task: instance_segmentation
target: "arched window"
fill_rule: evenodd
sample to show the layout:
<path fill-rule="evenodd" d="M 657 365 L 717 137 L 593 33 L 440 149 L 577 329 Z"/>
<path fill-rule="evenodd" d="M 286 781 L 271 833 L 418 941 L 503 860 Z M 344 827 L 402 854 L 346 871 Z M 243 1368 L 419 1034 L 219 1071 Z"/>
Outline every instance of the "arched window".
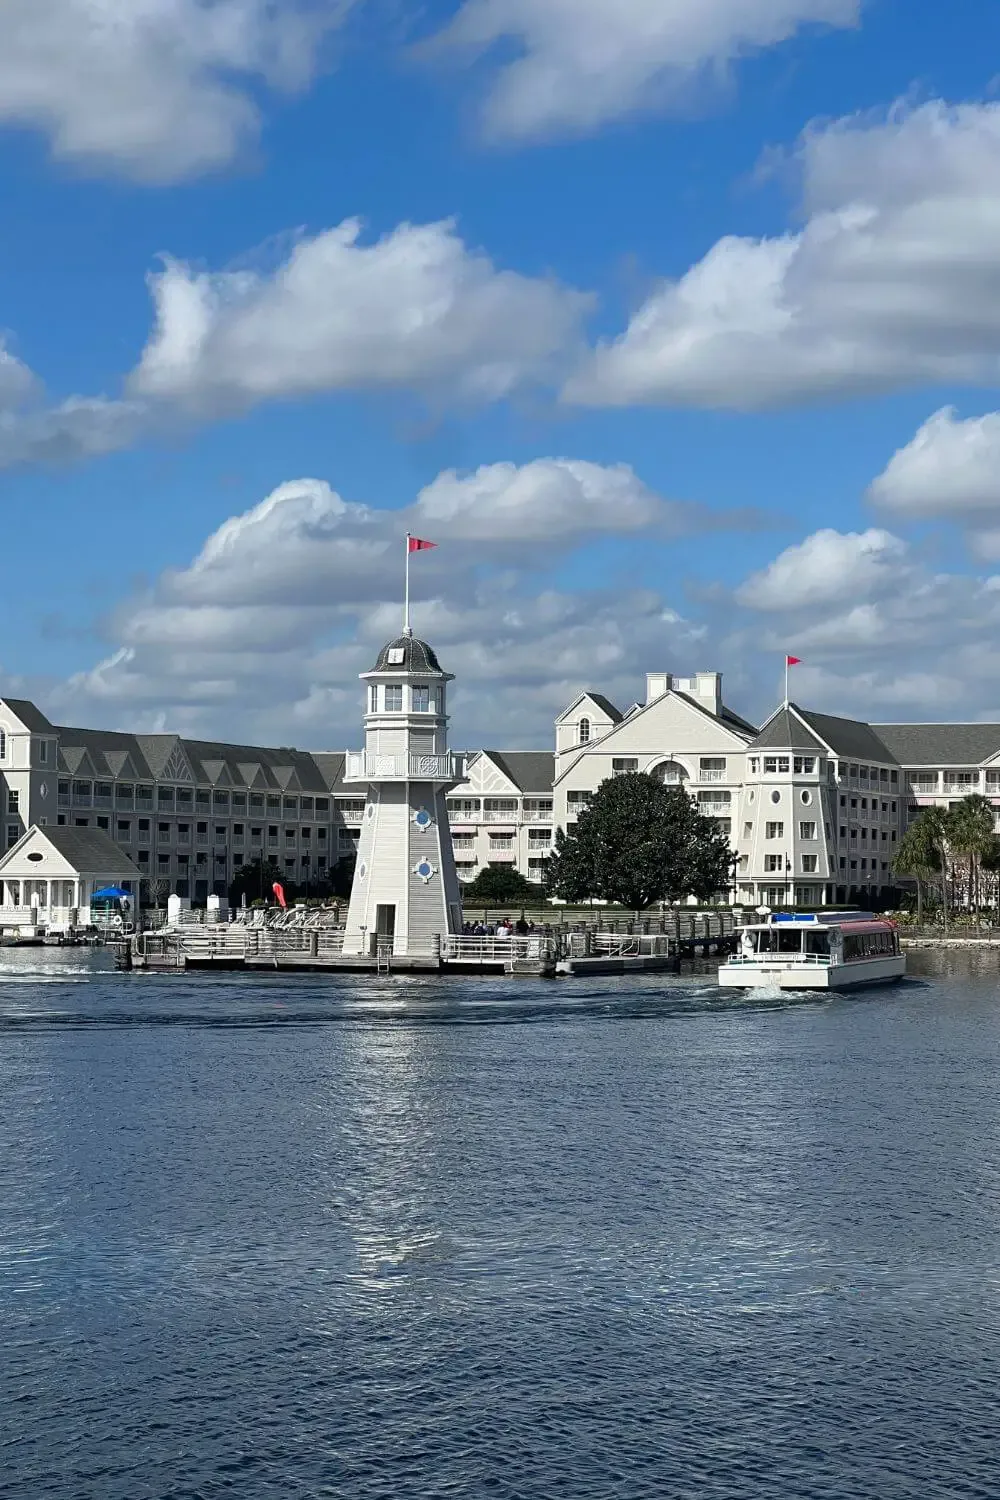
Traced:
<path fill-rule="evenodd" d="M 688 779 L 688 774 L 685 768 L 679 763 L 673 760 L 669 760 L 656 765 L 650 772 L 653 778 L 665 785 L 684 785 Z"/>
<path fill-rule="evenodd" d="M 591 724 L 589 718 L 584 717 L 579 721 L 578 732 L 578 741 L 581 745 L 589 743 L 591 735 Z"/>

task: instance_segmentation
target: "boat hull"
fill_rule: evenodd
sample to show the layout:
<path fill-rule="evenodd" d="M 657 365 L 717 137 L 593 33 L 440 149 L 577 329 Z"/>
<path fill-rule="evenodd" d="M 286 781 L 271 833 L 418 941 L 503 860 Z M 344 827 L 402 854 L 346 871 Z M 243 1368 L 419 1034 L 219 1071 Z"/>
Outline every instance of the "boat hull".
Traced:
<path fill-rule="evenodd" d="M 742 961 L 722 965 L 718 972 L 718 983 L 725 988 L 753 989 L 774 987 L 791 990 L 841 990 L 897 980 L 906 974 L 906 956 L 900 954 L 829 965 L 793 963 L 781 963 L 776 961 L 748 962 Z"/>

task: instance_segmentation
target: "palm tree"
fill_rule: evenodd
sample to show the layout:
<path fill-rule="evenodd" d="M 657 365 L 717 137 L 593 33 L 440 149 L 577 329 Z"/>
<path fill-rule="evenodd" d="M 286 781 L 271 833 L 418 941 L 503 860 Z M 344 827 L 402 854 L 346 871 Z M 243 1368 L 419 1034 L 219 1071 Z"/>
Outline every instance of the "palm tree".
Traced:
<path fill-rule="evenodd" d="M 979 869 L 982 856 L 991 851 L 995 839 L 994 810 L 988 799 L 977 793 L 962 800 L 946 815 L 945 826 L 947 841 L 950 847 L 967 862 L 968 876 L 968 898 L 970 909 L 977 910 L 979 903 Z"/>
<path fill-rule="evenodd" d="M 939 820 L 932 816 L 938 809 L 929 809 L 919 815 L 907 830 L 900 842 L 893 860 L 893 873 L 914 879 L 917 887 L 917 919 L 922 922 L 924 901 L 924 884 L 932 879 L 945 866 L 942 851 L 942 831 Z"/>

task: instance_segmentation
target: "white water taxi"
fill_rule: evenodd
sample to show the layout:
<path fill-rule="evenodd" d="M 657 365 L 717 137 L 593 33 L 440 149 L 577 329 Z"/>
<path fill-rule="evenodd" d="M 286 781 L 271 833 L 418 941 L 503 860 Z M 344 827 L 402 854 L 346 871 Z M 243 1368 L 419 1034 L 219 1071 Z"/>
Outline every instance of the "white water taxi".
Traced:
<path fill-rule="evenodd" d="M 893 922 L 862 912 L 825 914 L 773 913 L 759 922 L 739 928 L 739 947 L 718 970 L 718 982 L 722 987 L 837 990 L 898 979 L 905 974 L 906 959 L 900 948 L 898 933 Z"/>

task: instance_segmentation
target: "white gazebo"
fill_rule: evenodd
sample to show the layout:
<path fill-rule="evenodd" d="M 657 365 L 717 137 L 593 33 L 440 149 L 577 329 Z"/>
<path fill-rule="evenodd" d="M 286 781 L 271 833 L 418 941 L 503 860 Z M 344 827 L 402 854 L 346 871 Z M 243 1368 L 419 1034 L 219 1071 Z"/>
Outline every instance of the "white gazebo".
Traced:
<path fill-rule="evenodd" d="M 0 859 L 0 929 L 62 931 L 89 924 L 91 899 L 96 891 L 117 885 L 130 892 L 135 907 L 142 873 L 104 830 L 92 827 L 48 826 L 33 826 Z"/>

